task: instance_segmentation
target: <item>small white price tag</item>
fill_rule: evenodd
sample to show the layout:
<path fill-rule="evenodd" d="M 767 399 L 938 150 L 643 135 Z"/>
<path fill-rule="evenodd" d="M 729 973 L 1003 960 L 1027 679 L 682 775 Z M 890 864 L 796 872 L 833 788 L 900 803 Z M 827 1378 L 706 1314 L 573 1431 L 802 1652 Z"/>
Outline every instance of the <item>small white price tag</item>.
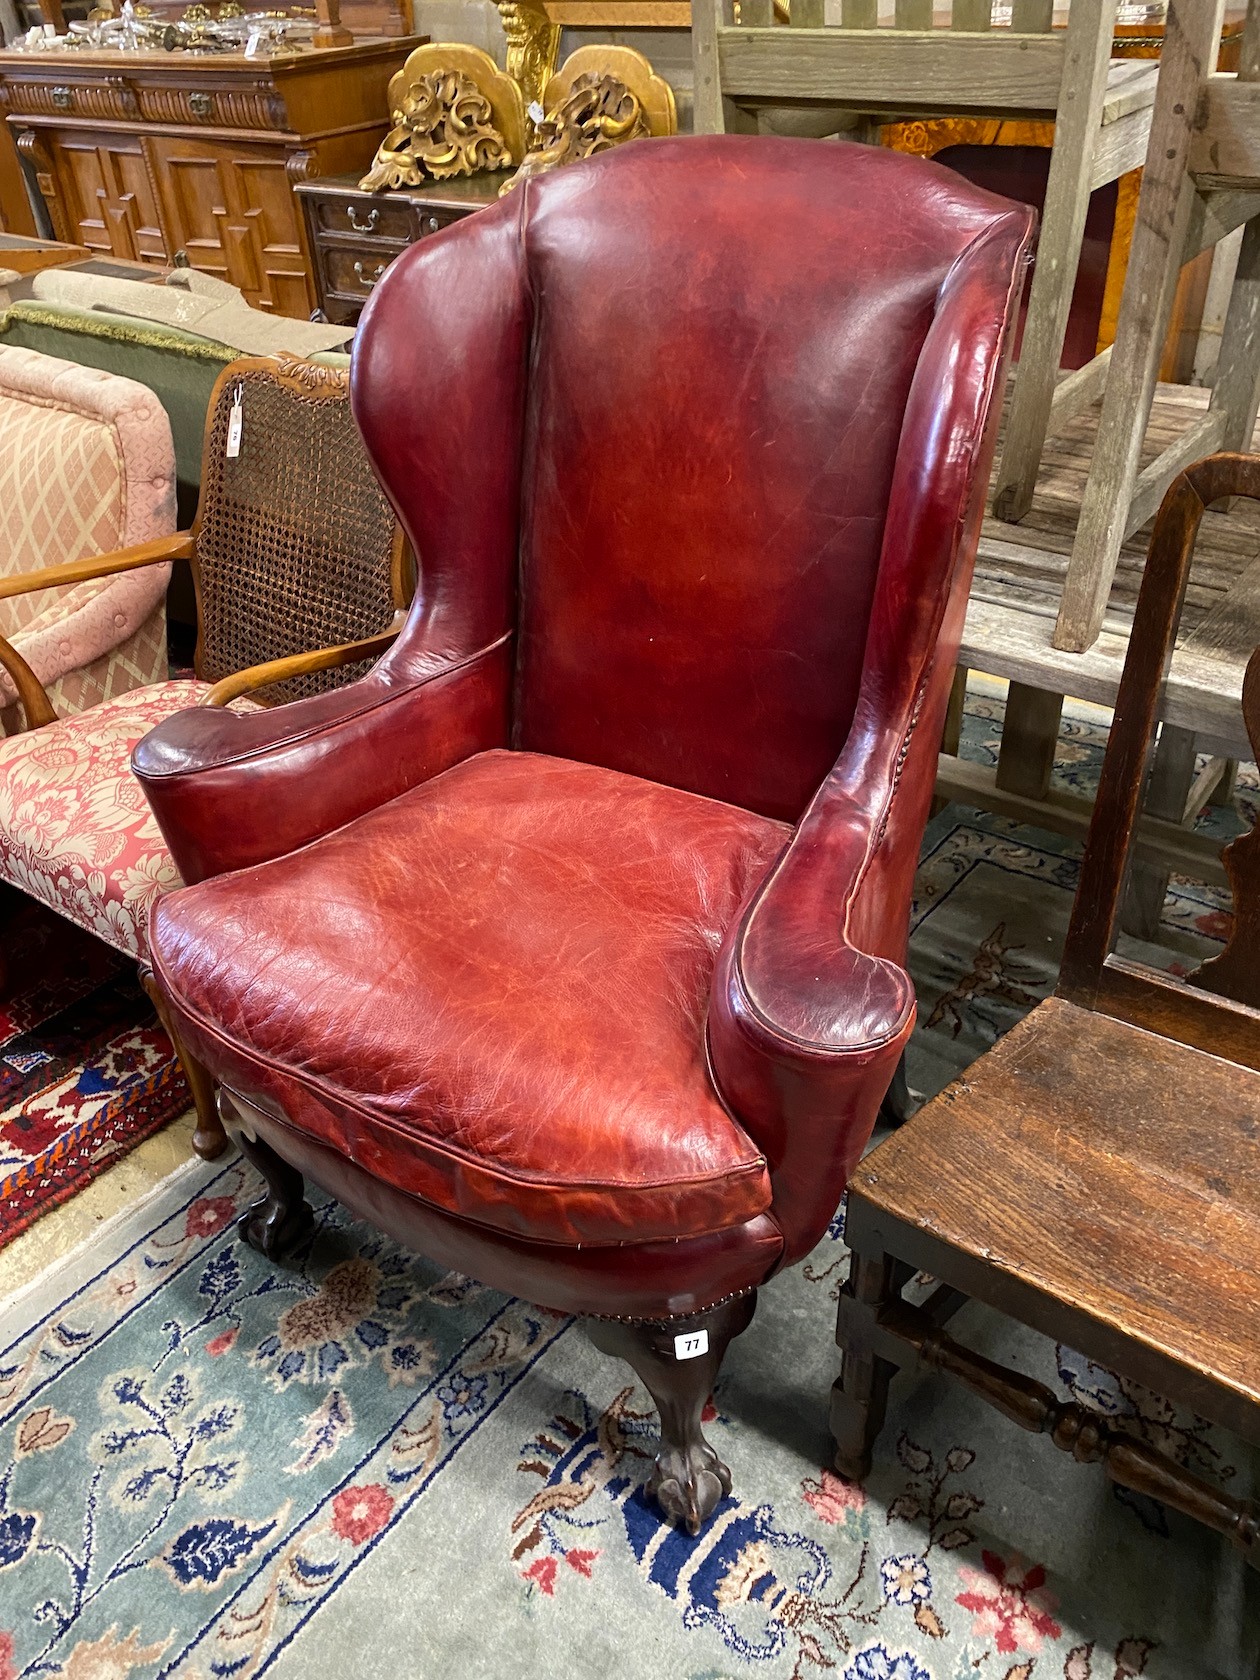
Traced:
<path fill-rule="evenodd" d="M 674 1339 L 675 1357 L 679 1360 L 685 1360 L 701 1356 L 708 1352 L 709 1344 L 707 1328 L 695 1332 L 677 1335 Z"/>
<path fill-rule="evenodd" d="M 243 424 L 243 394 L 242 387 L 238 385 L 230 411 L 226 445 L 226 458 L 231 459 L 239 457 Z"/>
<path fill-rule="evenodd" d="M 261 31 L 251 30 L 248 36 L 244 52 L 244 57 L 253 59 L 258 54 L 262 39 Z"/>
<path fill-rule="evenodd" d="M 529 105 L 527 109 L 529 117 L 534 124 L 538 125 L 543 122 L 545 115 L 545 111 L 542 105 L 538 100 L 534 100 Z"/>

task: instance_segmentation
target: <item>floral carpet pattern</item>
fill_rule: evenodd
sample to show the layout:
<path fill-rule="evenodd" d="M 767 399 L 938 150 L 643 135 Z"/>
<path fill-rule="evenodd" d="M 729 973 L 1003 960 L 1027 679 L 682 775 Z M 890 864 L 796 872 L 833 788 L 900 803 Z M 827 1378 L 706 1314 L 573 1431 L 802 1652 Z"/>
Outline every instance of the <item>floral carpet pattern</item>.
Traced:
<path fill-rule="evenodd" d="M 190 1105 L 189 1094 L 170 1045 L 138 983 L 134 963 L 41 906 L 0 883 L 0 915 L 7 980 L 0 987 L 0 1247 Z"/>
<path fill-rule="evenodd" d="M 954 1390 L 899 1379 L 870 1478 L 858 1488 L 830 1470 L 825 1402 L 837 1365 L 831 1322 L 845 1263 L 842 1214 L 810 1260 L 765 1287 L 754 1323 L 730 1350 L 705 1428 L 734 1473 L 734 1489 L 698 1538 L 667 1527 L 643 1494 L 657 1433 L 649 1402 L 626 1367 L 598 1355 L 572 1321 L 501 1296 L 405 1253 L 322 1198 L 311 1242 L 278 1267 L 236 1242 L 233 1221 L 258 1188 L 250 1168 L 236 1160 L 189 1166 L 0 1313 L 0 1680 L 36 1675 L 101 1680 L 353 1674 L 363 1680 L 531 1675 L 658 1680 L 1253 1680 L 1260 1667 L 1260 1580 L 1225 1543 L 1150 1501 L 1125 1494 Z M 1064 841 L 950 807 L 930 827 L 920 871 L 911 956 L 922 1008 L 909 1074 L 926 1091 L 972 1060 L 1051 986 L 1075 880 L 1076 850 Z M 1020 1366 L 1240 1493 L 1257 1487 L 1257 1457 L 1242 1444 L 1052 1343 L 969 1306 L 957 1331 L 981 1352 Z M 1166 910 L 1171 962 L 1220 936 L 1220 907 L 1210 892 L 1178 882 Z M 1068 773 L 1089 775 L 1100 743 L 1086 725 L 1065 744 Z M 971 750 L 987 751 L 989 718 L 981 705 L 968 717 Z"/>

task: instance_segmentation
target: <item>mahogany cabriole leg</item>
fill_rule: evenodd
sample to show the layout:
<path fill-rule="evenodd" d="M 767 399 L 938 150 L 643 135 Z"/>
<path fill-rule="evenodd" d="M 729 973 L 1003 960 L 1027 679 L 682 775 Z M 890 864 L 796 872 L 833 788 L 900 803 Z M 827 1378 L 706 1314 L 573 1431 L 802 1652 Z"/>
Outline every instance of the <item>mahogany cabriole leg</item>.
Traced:
<path fill-rule="evenodd" d="M 219 1089 L 219 1107 L 223 1122 L 231 1131 L 242 1152 L 263 1177 L 267 1186 L 266 1193 L 241 1216 L 237 1227 L 240 1238 L 270 1260 L 278 1260 L 300 1243 L 314 1227 L 314 1212 L 304 1198 L 304 1183 L 301 1173 L 287 1162 L 262 1139 L 250 1133 L 246 1117 L 236 1108 L 227 1092 Z"/>
<path fill-rule="evenodd" d="M 889 1385 L 898 1366 L 874 1353 L 873 1340 L 881 1309 L 899 1294 L 908 1270 L 884 1253 L 852 1253 L 850 1276 L 840 1295 L 836 1339 L 842 1353 L 842 1370 L 832 1389 L 830 1423 L 836 1446 L 834 1463 L 841 1476 L 861 1482 L 870 1471 L 874 1444 L 884 1424 Z"/>
<path fill-rule="evenodd" d="M 154 1007 L 175 1051 L 192 1095 L 196 1116 L 193 1144 L 194 1152 L 203 1160 L 212 1160 L 221 1155 L 227 1146 L 228 1138 L 221 1121 L 215 1100 L 214 1084 L 208 1071 L 186 1048 L 175 1029 L 166 1003 L 151 969 L 142 964 L 139 971 L 141 982 Z"/>
<path fill-rule="evenodd" d="M 649 1321 L 628 1321 L 592 1318 L 585 1321 L 586 1332 L 599 1351 L 627 1360 L 649 1392 L 660 1416 L 661 1444 L 648 1488 L 668 1517 L 697 1535 L 722 1498 L 731 1492 L 731 1475 L 702 1434 L 701 1413 L 711 1394 L 728 1343 L 749 1326 L 756 1307 L 755 1290 L 689 1318 Z M 679 1358 L 677 1352 L 686 1350 L 688 1338 L 705 1337 L 708 1350 L 696 1356 Z"/>

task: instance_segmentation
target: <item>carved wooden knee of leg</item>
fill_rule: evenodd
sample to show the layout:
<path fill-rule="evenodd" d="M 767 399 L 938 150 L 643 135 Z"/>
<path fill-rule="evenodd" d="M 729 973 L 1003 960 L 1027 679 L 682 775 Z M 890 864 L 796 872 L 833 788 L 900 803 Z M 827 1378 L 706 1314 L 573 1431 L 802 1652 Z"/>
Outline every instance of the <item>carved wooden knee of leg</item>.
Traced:
<path fill-rule="evenodd" d="M 648 1489 L 669 1518 L 697 1535 L 723 1497 L 731 1493 L 731 1473 L 702 1434 L 701 1417 L 729 1342 L 746 1328 L 756 1308 L 755 1290 L 689 1318 L 638 1322 L 601 1319 L 586 1320 L 587 1334 L 601 1351 L 628 1361 L 657 1405 L 661 1428 L 661 1445 Z"/>

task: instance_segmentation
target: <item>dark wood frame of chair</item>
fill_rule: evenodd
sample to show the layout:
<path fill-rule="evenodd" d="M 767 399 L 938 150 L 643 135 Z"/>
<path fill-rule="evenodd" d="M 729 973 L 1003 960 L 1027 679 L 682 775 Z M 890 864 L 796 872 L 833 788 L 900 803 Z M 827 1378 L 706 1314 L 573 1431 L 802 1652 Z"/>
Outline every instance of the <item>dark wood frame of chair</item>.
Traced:
<path fill-rule="evenodd" d="M 942 1327 L 972 1297 L 1260 1445 L 1260 1312 L 1240 1313 L 1248 1298 L 1260 1305 L 1257 1254 L 1220 1253 L 1188 1229 L 1184 1167 L 1202 1162 L 1212 1115 L 1236 1118 L 1235 1132 L 1202 1172 L 1210 1208 L 1260 1230 L 1260 958 L 1260 830 L 1254 829 L 1227 846 L 1223 859 L 1234 891 L 1235 922 L 1225 950 L 1185 980 L 1117 956 L 1113 946 L 1159 709 L 1200 520 L 1208 505 L 1233 495 L 1260 499 L 1260 458 L 1221 453 L 1186 470 L 1169 489 L 1156 522 L 1056 993 L 866 1160 L 850 1182 L 846 1233 L 853 1264 L 839 1303 L 837 1338 L 844 1362 L 831 1399 L 838 1470 L 862 1480 L 884 1419 L 890 1380 L 899 1369 L 942 1372 L 1031 1433 L 1043 1433 L 1082 1463 L 1100 1462 L 1109 1477 L 1223 1533 L 1260 1568 L 1260 1503 L 1232 1497 L 1090 1410 L 966 1348 Z M 1032 1193 L 1064 1220 L 1063 1250 L 1070 1249 L 1072 1196 L 1089 1216 L 1089 1189 L 1072 1190 L 1076 1156 L 1065 1160 L 1045 1144 L 1066 1112 L 1087 1113 L 1090 1097 L 1041 1045 L 1077 1044 L 1096 1070 L 1094 1113 L 1105 1112 L 1108 1091 L 1123 1110 L 1123 1094 L 1157 1055 L 1187 1075 L 1155 1119 L 1168 1169 L 1165 1229 L 1138 1223 L 1139 1183 L 1127 1202 L 1123 1145 L 1108 1185 L 1089 1188 L 1111 1195 L 1100 1243 L 1110 1242 L 1110 1276 L 1032 1239 L 1036 1217 L 1000 1202 L 982 1164 L 951 1208 L 942 1170 L 952 1138 L 969 1130 L 1001 1155 L 1048 1171 Z M 1190 1278 L 1170 1278 L 1166 1300 L 1138 1296 L 1129 1281 L 1144 1266 L 1159 1275 L 1159 1245 L 1175 1227 L 1179 1242 L 1202 1241 L 1205 1269 L 1215 1286 L 1200 1294 Z M 1248 666 L 1242 706 L 1251 742 L 1260 752 L 1260 648 Z M 919 1269 L 939 1284 L 922 1306 L 903 1300 L 901 1291 Z M 1134 1132 L 1140 1152 L 1144 1119 L 1121 1115 L 1115 1136 Z M 1223 1325 L 1231 1347 L 1217 1350 Z"/>

